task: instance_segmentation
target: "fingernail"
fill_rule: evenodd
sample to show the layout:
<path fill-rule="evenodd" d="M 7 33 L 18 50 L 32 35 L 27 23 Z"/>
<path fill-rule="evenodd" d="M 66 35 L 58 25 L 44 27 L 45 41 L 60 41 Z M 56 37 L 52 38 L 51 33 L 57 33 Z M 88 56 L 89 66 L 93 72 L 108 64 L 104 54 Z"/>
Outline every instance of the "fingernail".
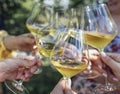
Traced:
<path fill-rule="evenodd" d="M 105 52 L 101 52 L 101 56 L 104 57 L 106 57 L 107 56 Z"/>
<path fill-rule="evenodd" d="M 32 40 L 32 43 L 35 43 L 35 40 Z"/>
<path fill-rule="evenodd" d="M 33 49 L 36 49 L 38 47 L 35 45 L 34 44 Z"/>
<path fill-rule="evenodd" d="M 35 57 L 32 61 L 35 65 L 37 61 Z"/>
<path fill-rule="evenodd" d="M 105 73 L 101 74 L 105 77 L 107 77 L 107 74 Z"/>
<path fill-rule="evenodd" d="M 115 81 L 120 81 L 115 77 L 111 78 Z"/>
<path fill-rule="evenodd" d="M 87 68 L 89 71 L 91 68 L 90 64 Z"/>
<path fill-rule="evenodd" d="M 42 66 L 42 62 L 39 61 L 37 64 L 38 66 Z"/>
<path fill-rule="evenodd" d="M 71 79 L 68 79 L 67 85 L 70 87 L 71 87 Z"/>
<path fill-rule="evenodd" d="M 37 67 L 33 66 L 35 67 L 32 67 L 30 71 L 32 72 L 30 73 L 34 73 L 37 69 Z"/>
<path fill-rule="evenodd" d="M 102 69 L 102 66 L 100 65 L 98 65 L 98 68 Z"/>

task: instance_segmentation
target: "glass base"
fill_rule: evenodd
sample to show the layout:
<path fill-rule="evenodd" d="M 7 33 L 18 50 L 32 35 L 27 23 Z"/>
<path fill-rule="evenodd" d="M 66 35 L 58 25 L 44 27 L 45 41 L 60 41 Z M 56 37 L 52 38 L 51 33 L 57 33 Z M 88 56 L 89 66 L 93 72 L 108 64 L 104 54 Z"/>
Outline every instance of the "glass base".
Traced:
<path fill-rule="evenodd" d="M 100 85 L 95 88 L 94 89 L 94 93 L 97 94 L 120 94 L 120 89 L 119 91 L 120 85 L 115 85 L 111 84 L 107 86 L 103 85 Z"/>
<path fill-rule="evenodd" d="M 80 76 L 85 78 L 86 79 L 93 79 L 98 77 L 102 75 L 100 74 L 96 71 L 94 70 L 95 71 L 91 70 L 87 70 L 89 71 L 85 71 L 79 74 Z"/>
<path fill-rule="evenodd" d="M 20 81 L 17 81 L 13 80 L 13 81 L 8 80 L 4 82 L 6 83 L 5 84 L 8 89 L 15 94 L 29 94 L 29 91 L 22 85 L 23 84 L 18 82 Z"/>

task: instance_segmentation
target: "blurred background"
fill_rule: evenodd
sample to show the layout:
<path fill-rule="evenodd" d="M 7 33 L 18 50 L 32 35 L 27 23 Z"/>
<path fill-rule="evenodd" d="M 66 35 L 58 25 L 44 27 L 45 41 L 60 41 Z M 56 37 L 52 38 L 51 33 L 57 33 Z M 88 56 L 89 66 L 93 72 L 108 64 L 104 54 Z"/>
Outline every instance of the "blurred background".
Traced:
<path fill-rule="evenodd" d="M 34 4 L 34 1 L 36 0 L 0 0 L 0 30 L 5 30 L 9 33 L 7 34 L 14 35 L 19 35 L 24 33 L 28 33 L 29 32 L 28 29 L 27 30 L 25 23 L 26 25 L 26 19 L 27 19 Z M 50 92 L 54 87 L 62 76 L 50 66 L 49 65 L 45 65 L 43 66 L 42 67 L 42 72 L 39 74 L 34 75 L 30 80 L 31 81 L 27 82 L 24 83 L 25 87 L 27 87 L 30 92 L 30 94 L 49 94 Z M 71 0 L 71 4 L 72 2 L 74 7 L 75 6 L 78 4 L 82 4 L 84 2 L 82 1 L 86 1 L 86 3 L 92 2 L 93 0 Z M 3 94 L 14 94 L 12 93 L 6 88 L 4 84 L 2 84 L 3 92 Z M 48 60 L 47 62 L 49 62 Z"/>

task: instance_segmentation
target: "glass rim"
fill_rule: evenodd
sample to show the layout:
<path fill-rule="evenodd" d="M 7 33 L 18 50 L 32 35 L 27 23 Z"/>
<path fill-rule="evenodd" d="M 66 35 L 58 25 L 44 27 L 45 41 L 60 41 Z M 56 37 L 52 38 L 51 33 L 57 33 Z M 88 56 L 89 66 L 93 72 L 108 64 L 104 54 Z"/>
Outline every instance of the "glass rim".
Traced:
<path fill-rule="evenodd" d="M 104 3 L 100 3 L 102 4 L 90 4 L 86 6 L 85 5 L 83 9 L 86 10 L 93 10 L 99 8 L 103 6 L 105 7 L 108 6 Z"/>

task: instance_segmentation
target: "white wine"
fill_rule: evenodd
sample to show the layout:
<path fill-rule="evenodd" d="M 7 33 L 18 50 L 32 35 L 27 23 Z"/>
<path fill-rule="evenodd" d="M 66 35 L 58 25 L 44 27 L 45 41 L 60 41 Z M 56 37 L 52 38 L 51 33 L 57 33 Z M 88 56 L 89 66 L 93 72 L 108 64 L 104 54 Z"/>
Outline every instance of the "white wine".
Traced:
<path fill-rule="evenodd" d="M 85 70 L 88 66 L 88 64 L 84 63 L 80 63 L 80 64 L 70 60 L 65 61 L 67 60 L 54 60 L 52 59 L 51 61 L 54 66 L 63 76 L 68 77 L 68 78 L 73 76 Z"/>
<path fill-rule="evenodd" d="M 73 76 L 85 70 L 88 66 L 88 62 L 86 61 L 81 60 L 80 56 L 79 59 L 76 55 L 76 57 L 73 56 L 72 58 L 71 55 L 72 57 L 72 53 L 68 53 L 70 54 L 69 55 L 65 55 L 65 50 L 67 50 L 63 47 L 59 48 L 60 47 L 57 48 L 52 50 L 51 55 L 51 62 L 56 69 L 65 77 L 69 77 L 68 78 Z M 69 56 L 71 54 L 70 58 Z"/>
<path fill-rule="evenodd" d="M 39 43 L 37 45 L 39 53 L 41 53 L 39 54 L 46 57 L 50 57 L 51 50 L 53 49 L 54 45 L 54 43 L 41 43 L 43 44 Z"/>
<path fill-rule="evenodd" d="M 86 32 L 88 31 L 85 32 L 85 36 L 87 43 L 86 41 L 87 44 L 100 50 L 102 50 L 114 39 L 115 35 L 110 34 L 106 34 L 98 32 L 88 32 L 90 31 Z"/>
<path fill-rule="evenodd" d="M 81 35 L 79 34 L 83 34 L 82 33 L 72 30 L 69 31 L 64 33 L 64 35 L 60 38 L 62 39 L 58 41 L 55 46 L 51 53 L 51 57 L 50 57 L 52 65 L 65 77 L 69 78 L 85 70 L 88 66 L 88 60 L 85 59 L 87 58 L 82 57 L 83 50 L 85 49 L 83 45 L 84 45 L 82 41 L 82 38 L 80 38 Z"/>
<path fill-rule="evenodd" d="M 26 24 L 27 27 L 36 39 L 36 42 L 38 50 L 40 54 L 41 55 L 45 57 L 49 57 L 52 49 L 54 45 L 56 36 L 55 34 L 56 30 L 55 29 L 45 30 L 41 30 L 40 28 L 33 25 Z"/>
<path fill-rule="evenodd" d="M 28 24 L 26 24 L 26 26 L 31 33 L 32 33 L 34 37 L 38 34 L 39 34 L 40 31 L 39 28 L 36 27 Z"/>
<path fill-rule="evenodd" d="M 41 30 L 41 28 L 34 25 L 32 25 L 26 24 L 26 26 L 28 29 L 33 35 L 33 36 L 37 37 L 35 36 L 40 36 L 41 37 L 49 35 L 53 36 L 56 31 L 55 29 L 43 30 Z"/>

